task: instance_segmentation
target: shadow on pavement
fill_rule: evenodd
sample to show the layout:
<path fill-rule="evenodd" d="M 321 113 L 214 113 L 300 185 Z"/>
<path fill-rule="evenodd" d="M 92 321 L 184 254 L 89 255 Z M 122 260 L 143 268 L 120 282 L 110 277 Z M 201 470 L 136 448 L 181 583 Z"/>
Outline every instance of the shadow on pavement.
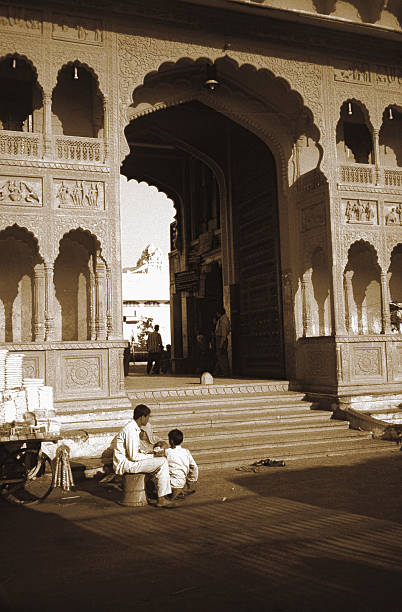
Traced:
<path fill-rule="evenodd" d="M 396 452 L 391 455 L 367 459 L 356 463 L 356 459 L 351 465 L 323 465 L 298 469 L 290 467 L 268 467 L 257 473 L 249 473 L 230 479 L 235 483 L 261 496 L 273 496 L 330 509 L 335 509 L 380 519 L 402 523 L 402 489 L 401 484 L 402 462 L 402 452 Z"/>

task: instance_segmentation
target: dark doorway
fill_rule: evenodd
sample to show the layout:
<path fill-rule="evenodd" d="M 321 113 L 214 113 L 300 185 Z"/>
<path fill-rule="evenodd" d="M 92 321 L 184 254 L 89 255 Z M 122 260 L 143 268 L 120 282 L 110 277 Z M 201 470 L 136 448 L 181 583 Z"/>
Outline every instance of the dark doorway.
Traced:
<path fill-rule="evenodd" d="M 285 377 L 284 360 L 282 310 L 280 286 L 280 254 L 276 167 L 271 151 L 259 138 L 224 115 L 199 102 L 185 103 L 136 119 L 125 130 L 131 152 L 122 165 L 122 173 L 130 179 L 143 180 L 156 185 L 177 203 L 178 251 L 171 253 L 171 263 L 175 268 L 175 290 L 170 302 L 183 309 L 180 325 L 187 337 L 189 350 L 196 330 L 207 332 L 213 328 L 213 316 L 224 303 L 223 296 L 231 300 L 224 305 L 229 309 L 232 325 L 232 371 L 235 376 L 270 378 Z M 233 245 L 233 252 L 226 252 L 223 246 L 228 225 L 220 223 L 225 216 L 223 196 L 224 189 L 228 194 L 228 215 L 232 220 L 232 234 L 228 242 Z M 214 172 L 217 166 L 221 170 L 220 182 Z M 222 269 L 229 270 L 229 278 L 222 277 Z"/>
<path fill-rule="evenodd" d="M 284 367 L 280 281 L 280 256 L 276 169 L 272 154 L 264 144 L 252 134 L 242 130 L 237 136 L 237 146 L 233 154 L 232 185 L 232 202 L 234 222 L 234 246 L 236 257 L 238 286 L 233 316 L 236 312 L 236 334 L 233 334 L 233 371 L 244 376 L 284 377 Z"/>

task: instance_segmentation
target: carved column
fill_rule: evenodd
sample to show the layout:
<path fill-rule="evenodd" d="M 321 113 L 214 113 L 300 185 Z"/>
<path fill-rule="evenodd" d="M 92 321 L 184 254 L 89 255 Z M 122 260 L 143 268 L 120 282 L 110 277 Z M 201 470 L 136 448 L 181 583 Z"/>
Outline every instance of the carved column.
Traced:
<path fill-rule="evenodd" d="M 51 262 L 44 262 L 45 280 L 45 340 L 49 341 L 54 339 L 54 328 L 55 330 L 54 321 L 53 303 L 54 285 L 54 264 Z"/>
<path fill-rule="evenodd" d="M 345 285 L 345 297 L 347 312 L 347 327 L 349 334 L 355 333 L 354 324 L 353 318 L 355 303 L 354 305 L 353 290 L 352 281 L 354 273 L 353 269 L 344 273 Z"/>
<path fill-rule="evenodd" d="M 43 342 L 45 338 L 45 323 L 44 319 L 45 303 L 45 272 L 43 264 L 39 264 L 34 268 L 33 291 L 33 306 L 34 336 L 34 342 Z"/>
<path fill-rule="evenodd" d="M 96 308 L 95 317 L 96 340 L 105 340 L 107 332 L 106 321 L 106 267 L 104 261 L 98 256 L 96 257 L 95 280 Z"/>
<path fill-rule="evenodd" d="M 387 334 L 391 333 L 390 310 L 389 304 L 390 300 L 389 295 L 389 285 L 388 276 L 386 272 L 381 272 L 381 334 Z"/>
<path fill-rule="evenodd" d="M 51 94 L 45 93 L 44 92 L 43 99 L 44 116 L 43 127 L 44 152 L 44 156 L 47 160 L 52 158 L 52 128 L 51 107 L 52 101 Z"/>
<path fill-rule="evenodd" d="M 312 316 L 310 299 L 312 290 L 311 283 L 312 270 L 311 269 L 304 273 L 301 282 L 302 289 L 303 325 L 303 337 L 312 336 Z"/>
<path fill-rule="evenodd" d="M 95 286 L 95 282 L 94 263 L 92 255 L 89 262 L 89 336 L 92 341 L 96 339 L 96 327 L 95 323 L 96 303 Z"/>
<path fill-rule="evenodd" d="M 108 158 L 109 154 L 108 140 L 109 136 L 109 131 L 108 108 L 108 97 L 104 94 L 103 101 L 104 126 L 103 130 L 104 134 L 104 162 L 106 162 Z"/>
<path fill-rule="evenodd" d="M 294 146 L 295 146 L 295 179 L 297 179 L 300 177 L 301 173 L 300 161 L 301 155 L 301 150 L 303 146 L 303 140 L 300 136 L 300 138 L 298 138 Z"/>
<path fill-rule="evenodd" d="M 374 157 L 375 171 L 376 179 L 375 184 L 377 185 L 381 184 L 381 169 L 380 159 L 379 136 L 379 130 L 375 129 L 373 132 L 373 143 Z"/>
<path fill-rule="evenodd" d="M 106 264 L 106 271 L 107 293 L 107 309 L 106 313 L 107 331 L 107 338 L 110 339 L 113 335 L 113 328 L 112 305 L 112 286 L 111 271 L 110 267 Z"/>

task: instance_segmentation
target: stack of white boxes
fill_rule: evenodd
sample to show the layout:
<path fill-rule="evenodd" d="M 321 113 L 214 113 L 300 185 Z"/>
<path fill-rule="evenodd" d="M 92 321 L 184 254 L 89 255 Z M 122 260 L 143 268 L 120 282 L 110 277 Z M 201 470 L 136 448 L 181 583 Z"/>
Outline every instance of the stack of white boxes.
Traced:
<path fill-rule="evenodd" d="M 0 352 L 0 425 L 14 423 L 18 430 L 18 424 L 25 425 L 31 428 L 32 432 L 47 433 L 56 435 L 60 434 L 60 423 L 55 414 L 53 403 L 53 388 L 44 384 L 44 379 L 34 378 L 24 378 L 22 369 L 23 355 L 9 352 L 3 348 Z"/>

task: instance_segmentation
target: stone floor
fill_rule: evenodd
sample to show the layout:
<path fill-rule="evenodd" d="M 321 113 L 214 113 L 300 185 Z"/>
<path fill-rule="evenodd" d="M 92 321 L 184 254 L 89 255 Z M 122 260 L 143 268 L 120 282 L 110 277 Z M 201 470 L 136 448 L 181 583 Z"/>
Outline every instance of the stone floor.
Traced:
<path fill-rule="evenodd" d="M 170 388 L 199 385 L 200 383 L 200 376 L 181 374 L 182 375 L 171 374 L 147 375 L 146 370 L 146 363 L 141 363 L 131 364 L 129 374 L 125 379 L 125 387 L 128 392 L 141 389 Z M 238 384 L 239 382 L 261 384 L 262 379 L 258 379 L 242 378 L 238 377 L 234 378 L 224 378 L 220 377 L 214 379 L 216 384 L 232 384 L 235 380 Z"/>
<path fill-rule="evenodd" d="M 190 497 L 178 509 L 126 508 L 118 505 L 119 491 L 100 487 L 94 480 L 77 483 L 76 491 L 62 494 L 54 492 L 43 505 L 27 508 L 11 507 L 3 501 L 0 505 L 1 544 L 0 549 L 0 610 L 5 611 L 145 611 L 249 611 L 308 612 L 316 611 L 395 612 L 401 609 L 402 560 L 402 495 L 401 480 L 402 452 L 365 459 L 338 457 L 294 462 L 282 468 L 265 468 L 256 474 L 229 469 L 201 474 L 198 493 Z"/>

